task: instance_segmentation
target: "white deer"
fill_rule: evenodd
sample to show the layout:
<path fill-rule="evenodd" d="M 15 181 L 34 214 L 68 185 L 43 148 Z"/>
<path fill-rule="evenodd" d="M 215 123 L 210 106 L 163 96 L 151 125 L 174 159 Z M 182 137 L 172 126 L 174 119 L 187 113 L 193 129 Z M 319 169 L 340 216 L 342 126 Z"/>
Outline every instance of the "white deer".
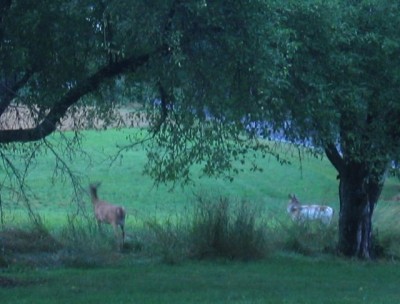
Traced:
<path fill-rule="evenodd" d="M 302 205 L 299 201 L 294 194 L 289 196 L 289 200 L 290 199 L 289 203 L 287 207 L 287 211 L 291 217 L 293 221 L 303 223 L 307 221 L 314 220 L 318 220 L 325 225 L 329 225 L 334 215 L 334 211 L 332 207 L 321 205 Z"/>
<path fill-rule="evenodd" d="M 96 219 L 100 227 L 100 223 L 107 223 L 113 226 L 116 237 L 118 239 L 117 229 L 120 225 L 122 232 L 122 248 L 124 245 L 125 233 L 124 229 L 126 213 L 124 207 L 114 205 L 107 202 L 99 199 L 97 193 L 97 189 L 100 183 L 91 184 L 89 188 L 90 188 L 91 199 L 94 207 L 94 211 Z"/>

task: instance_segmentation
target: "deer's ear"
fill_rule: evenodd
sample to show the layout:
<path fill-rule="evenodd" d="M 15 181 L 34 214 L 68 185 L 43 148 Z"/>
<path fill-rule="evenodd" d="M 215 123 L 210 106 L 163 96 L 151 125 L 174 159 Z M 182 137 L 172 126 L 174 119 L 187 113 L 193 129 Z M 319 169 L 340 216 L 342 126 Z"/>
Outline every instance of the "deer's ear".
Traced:
<path fill-rule="evenodd" d="M 101 182 L 93 182 L 95 183 L 91 183 L 89 186 L 91 187 L 89 188 L 96 189 L 101 185 Z"/>

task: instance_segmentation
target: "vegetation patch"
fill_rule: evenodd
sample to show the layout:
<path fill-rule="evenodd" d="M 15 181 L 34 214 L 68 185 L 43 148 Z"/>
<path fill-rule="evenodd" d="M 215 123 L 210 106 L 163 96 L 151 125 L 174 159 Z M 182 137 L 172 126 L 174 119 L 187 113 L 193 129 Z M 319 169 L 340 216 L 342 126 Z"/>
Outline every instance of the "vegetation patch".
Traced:
<path fill-rule="evenodd" d="M 241 259 L 245 260 L 261 258 L 265 256 L 267 252 L 266 231 L 267 226 L 260 216 L 260 212 L 250 204 L 243 202 L 237 204 L 230 202 L 228 198 L 222 197 L 212 200 L 199 197 L 198 202 L 194 209 L 194 214 L 191 227 L 192 253 L 195 258 L 214 257 L 221 257 L 233 259 Z"/>
<path fill-rule="evenodd" d="M 39 284 L 43 283 L 45 281 L 42 279 L 37 279 L 39 278 L 31 279 L 24 279 L 22 278 L 12 277 L 0 275 L 0 290 L 3 289 L 16 288 L 20 287 L 22 288 Z"/>
<path fill-rule="evenodd" d="M 283 224 L 281 228 L 281 244 L 283 251 L 292 252 L 308 256 L 312 256 L 324 254 L 336 255 L 337 233 L 337 226 L 328 226 L 314 222 L 309 223 L 304 223 Z"/>
<path fill-rule="evenodd" d="M 190 259 L 198 260 L 220 258 L 235 260 L 251 260 L 260 259 L 267 256 L 273 248 L 268 238 L 269 231 L 262 217 L 262 213 L 251 205 L 245 202 L 238 203 L 226 197 L 211 198 L 197 197 L 197 202 L 190 208 L 181 214 L 163 221 L 152 219 L 144 221 L 144 227 L 137 243 L 143 244 L 143 254 L 157 255 L 165 262 L 173 264 Z"/>
<path fill-rule="evenodd" d="M 7 253 L 20 253 L 43 252 L 49 252 L 47 253 L 55 252 L 61 248 L 61 244 L 43 227 L 35 227 L 28 229 L 17 228 L 7 229 L 0 232 L 0 238 L 2 246 L 2 250 Z"/>
<path fill-rule="evenodd" d="M 0 276 L 0 288 L 8 288 L 15 287 L 21 285 L 23 285 L 18 280 L 10 278 Z"/>

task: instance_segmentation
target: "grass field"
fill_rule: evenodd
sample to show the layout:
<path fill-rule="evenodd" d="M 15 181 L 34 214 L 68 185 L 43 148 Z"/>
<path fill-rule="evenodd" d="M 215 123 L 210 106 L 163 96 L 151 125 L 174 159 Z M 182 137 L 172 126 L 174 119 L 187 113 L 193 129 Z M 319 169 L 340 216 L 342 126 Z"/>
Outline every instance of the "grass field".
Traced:
<path fill-rule="evenodd" d="M 85 259 L 62 264 L 50 262 L 66 254 L 65 250 L 50 253 L 35 252 L 32 258 L 48 261 L 39 263 L 25 259 L 23 263 L 17 259 L 3 268 L 0 254 L 0 303 L 158 303 L 396 303 L 400 297 L 400 268 L 397 259 L 399 247 L 391 244 L 393 260 L 388 259 L 367 263 L 341 259 L 333 255 L 311 251 L 307 256 L 295 251 L 276 250 L 261 260 L 241 262 L 222 258 L 202 261 L 185 259 L 173 265 L 164 264 L 157 258 L 132 251 L 117 252 L 109 239 L 105 243 L 98 231 L 87 223 L 80 228 L 87 234 L 81 245 L 89 247 L 88 237 L 98 244 L 84 251 Z M 280 165 L 273 158 L 259 159 L 264 172 L 251 172 L 246 169 L 231 182 L 201 176 L 196 167 L 193 172 L 195 184 L 183 189 L 179 186 L 163 185 L 155 187 L 151 179 L 142 175 L 146 154 L 139 148 L 125 153 L 110 166 L 109 156 L 117 151 L 116 144 L 123 144 L 130 130 L 111 130 L 99 132 L 86 131 L 82 140 L 82 152 L 70 158 L 65 158 L 72 171 L 79 176 L 82 188 L 87 189 L 89 182 L 102 181 L 99 196 L 111 202 L 124 205 L 128 211 L 127 228 L 128 239 L 133 243 L 145 221 L 157 219 L 162 222 L 183 214 L 196 202 L 193 194 L 210 197 L 227 197 L 232 201 L 245 201 L 258 208 L 262 222 L 274 229 L 274 223 L 283 223 L 283 227 L 291 227 L 286 212 L 288 193 L 296 193 L 301 201 L 328 204 L 338 210 L 336 173 L 326 159 L 321 159 L 305 156 L 300 166 L 296 151 L 286 156 L 292 159 L 292 165 Z M 34 190 L 29 196 L 30 202 L 40 214 L 46 228 L 56 240 L 61 239 L 65 230 L 70 231 L 69 220 L 78 208 L 73 189 L 68 179 L 59 180 L 58 175 L 53 181 L 55 161 L 53 154 L 47 152 L 38 155 L 26 180 L 27 185 Z M 398 192 L 398 180 L 389 179 L 375 213 L 374 224 L 382 243 L 400 239 L 400 225 L 397 220 L 400 210 L 398 203 L 386 200 Z M 18 227 L 29 228 L 22 203 L 2 192 L 4 231 Z M 91 216 L 90 200 L 87 191 L 79 191 L 80 203 L 85 206 L 87 214 Z M 275 230 L 271 229 L 270 239 L 279 239 L 281 235 L 274 235 Z M 33 242 L 48 242 L 39 235 Z M 57 152 L 65 156 L 65 147 L 59 147 Z M 48 140 L 56 142 L 59 135 L 55 135 Z M 330 229 L 334 232 L 338 216 Z M 301 233 L 295 226 L 292 232 Z"/>
<path fill-rule="evenodd" d="M 6 288 L 0 288 L 1 303 L 158 303 L 341 303 L 385 303 L 389 304 L 398 303 L 400 293 L 398 289 L 399 275 L 398 265 L 390 263 L 359 263 L 333 259 L 323 260 L 283 257 L 279 257 L 266 260 L 248 263 L 234 262 L 193 262 L 175 266 L 146 263 L 132 263 L 123 267 L 88 269 L 66 269 L 48 270 L 42 269 L 19 273 L 13 276 L 17 286 Z"/>
<path fill-rule="evenodd" d="M 289 152 L 286 156 L 292 161 L 292 165 L 281 165 L 272 157 L 258 160 L 264 172 L 251 172 L 249 168 L 244 167 L 244 171 L 237 176 L 233 182 L 201 176 L 195 166 L 193 170 L 194 184 L 183 189 L 179 186 L 163 185 L 156 187 L 150 178 L 142 174 L 146 157 L 144 151 L 138 148 L 125 153 L 111 164 L 110 157 L 118 151 L 116 144 L 124 145 L 130 130 L 109 130 L 105 132 L 93 131 L 83 132 L 82 152 L 65 160 L 72 172 L 81 178 L 81 186 L 86 190 L 90 182 L 101 181 L 102 185 L 99 190 L 99 196 L 111 202 L 124 205 L 128 211 L 128 224 L 150 215 L 163 217 L 182 210 L 193 202 L 193 194 L 224 196 L 239 200 L 246 200 L 263 207 L 267 217 L 271 215 L 287 220 L 286 209 L 289 193 L 295 193 L 303 203 L 312 202 L 329 205 L 338 211 L 338 183 L 334 169 L 326 159 L 304 155 L 300 165 L 296 151 Z M 31 204 L 39 211 L 47 225 L 57 227 L 67 219 L 67 214 L 76 212 L 77 203 L 73 201 L 74 189 L 67 179 L 56 176 L 54 180 L 55 158 L 49 151 L 38 156 L 26 179 L 26 183 L 34 192 L 30 199 Z M 400 187 L 397 179 L 388 179 L 376 212 L 377 221 L 381 217 L 383 223 L 392 220 L 386 216 L 400 212 L 396 202 L 387 200 L 400 192 Z M 24 204 L 12 199 L 5 199 L 7 194 L 3 194 L 4 215 L 12 222 L 19 219 L 12 213 L 24 208 Z M 79 198 L 86 207 L 91 207 L 88 191 L 82 191 Z M 49 141 L 59 141 L 59 135 L 54 135 Z M 64 147 L 60 147 L 58 152 L 62 155 Z M 384 210 L 384 214 L 380 217 L 380 209 Z"/>
<path fill-rule="evenodd" d="M 189 186 L 182 189 L 179 185 L 172 189 L 172 185 L 162 185 L 156 188 L 151 179 L 142 175 L 143 167 L 145 160 L 145 153 L 139 148 L 124 154 L 111 165 L 108 157 L 117 152 L 116 144 L 124 144 L 130 130 L 110 130 L 106 132 L 85 131 L 81 147 L 86 154 L 79 154 L 67 162 L 73 172 L 82 178 L 82 186 L 86 188 L 90 182 L 101 181 L 102 185 L 98 193 L 105 199 L 126 206 L 130 214 L 141 217 L 156 213 L 162 215 L 181 210 L 186 204 L 190 204 L 194 193 L 200 193 L 226 196 L 240 200 L 245 199 L 257 204 L 261 204 L 275 214 L 281 214 L 286 216 L 285 211 L 289 193 L 296 193 L 303 202 L 312 201 L 329 204 L 337 208 L 337 186 L 336 175 L 333 169 L 326 160 L 317 159 L 307 156 L 302 162 L 302 170 L 297 159 L 297 152 L 293 151 L 294 156 L 287 155 L 293 161 L 293 165 L 281 165 L 273 158 L 260 159 L 259 163 L 264 168 L 264 172 L 250 172 L 249 168 L 244 167 L 244 172 L 238 175 L 233 182 L 201 176 L 196 167 L 193 171 L 195 185 Z M 31 203 L 35 205 L 49 223 L 65 220 L 65 213 L 76 208 L 71 202 L 73 188 L 66 182 L 51 182 L 55 161 L 50 152 L 37 157 L 36 162 L 26 180 L 30 188 L 34 189 L 35 197 L 31 197 Z M 84 192 L 81 197 L 90 207 L 90 202 L 88 194 Z M 15 209 L 15 201 L 4 201 L 8 205 Z M 55 135 L 50 139 L 55 142 L 59 137 Z"/>

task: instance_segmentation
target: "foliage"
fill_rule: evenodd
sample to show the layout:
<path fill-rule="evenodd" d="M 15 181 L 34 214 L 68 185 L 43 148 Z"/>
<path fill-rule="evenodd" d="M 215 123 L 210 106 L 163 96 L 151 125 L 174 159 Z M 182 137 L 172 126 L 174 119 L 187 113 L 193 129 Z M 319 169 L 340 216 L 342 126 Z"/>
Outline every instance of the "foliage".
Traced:
<path fill-rule="evenodd" d="M 333 169 L 325 158 L 317 159 L 305 155 L 301 163 L 295 154 L 291 157 L 292 165 L 281 165 L 268 158 L 259 160 L 259 165 L 269 169 L 263 173 L 249 171 L 250 163 L 245 169 L 233 182 L 203 177 L 200 168 L 195 168 L 196 184 L 183 189 L 179 187 L 171 190 L 170 185 L 155 187 L 150 177 L 141 175 L 146 162 L 145 149 L 130 150 L 110 166 L 108 155 L 116 153 L 118 149 L 113 143 L 121 143 L 131 132 L 131 130 L 86 131 L 82 132 L 82 143 L 83 155 L 91 154 L 90 161 L 78 153 L 67 163 L 71 170 L 79 174 L 83 182 L 79 205 L 74 199 L 75 195 L 68 181 L 56 180 L 52 183 L 53 165 L 51 155 L 38 155 L 35 164 L 31 169 L 25 180 L 27 188 L 35 189 L 35 196 L 28 197 L 35 213 L 40 215 L 44 224 L 53 236 L 66 249 L 58 257 L 57 263 L 67 263 L 91 266 L 107 263 L 107 255 L 115 249 L 114 235 L 111 229 L 104 228 L 104 234 L 99 232 L 93 218 L 87 187 L 91 181 L 103 181 L 104 198 L 113 203 L 123 204 L 127 211 L 127 246 L 123 251 L 136 253 L 141 256 L 164 256 L 172 263 L 181 263 L 190 255 L 197 242 L 191 247 L 188 236 L 189 227 L 193 227 L 192 216 L 195 207 L 199 207 L 198 200 L 193 200 L 192 193 L 213 193 L 199 196 L 204 204 L 203 213 L 215 211 L 210 207 L 218 204 L 218 196 L 228 200 L 231 218 L 230 223 L 234 222 L 241 205 L 240 201 L 244 200 L 249 208 L 248 216 L 258 211 L 256 225 L 260 229 L 266 229 L 267 237 L 265 247 L 267 253 L 280 251 L 299 252 L 314 256 L 326 252 L 333 253 L 337 220 L 335 215 L 332 228 L 318 236 L 319 229 L 310 229 L 288 224 L 289 218 L 286 213 L 287 193 L 296 193 L 304 203 L 320 203 L 332 206 L 338 215 L 339 205 L 336 199 L 337 183 Z M 390 202 L 390 198 L 399 192 L 397 179 L 389 179 L 382 196 L 387 200 L 381 200 L 377 207 L 373 221 L 378 228 L 376 244 L 383 246 L 385 250 L 383 256 L 397 258 L 400 254 L 399 249 L 396 245 L 398 207 L 396 202 Z M 23 202 L 8 196 L 7 191 L 3 191 L 2 196 L 4 203 L 4 227 L 25 225 L 25 215 Z M 48 141 L 56 141 L 60 135 L 53 135 Z M 202 248 L 203 252 L 212 253 L 207 246 Z M 301 234 L 303 231 L 310 234 L 309 238 Z M 60 146 L 56 152 L 61 153 L 64 147 Z M 205 240 L 206 234 L 196 234 Z M 259 223 L 266 223 L 261 228 Z M 158 229 L 150 229 L 151 225 Z M 143 228 L 143 222 L 148 223 Z M 197 214 L 201 215 L 199 208 Z"/>
<path fill-rule="evenodd" d="M 300 224 L 287 225 L 283 225 L 276 233 L 280 234 L 281 236 L 280 240 L 284 243 L 282 245 L 283 250 L 290 252 L 294 252 L 308 256 L 308 255 L 312 256 L 324 254 L 330 254 L 335 255 L 337 252 L 336 248 L 337 240 L 337 226 L 331 226 L 327 227 L 318 223 L 308 223 Z"/>
<path fill-rule="evenodd" d="M 250 205 L 243 202 L 237 205 L 229 201 L 229 199 L 222 197 L 218 199 L 210 199 L 199 197 L 197 205 L 194 208 L 193 223 L 190 228 L 191 248 L 191 254 L 197 258 L 218 257 L 247 260 L 265 257 L 268 253 L 266 223 L 263 222 L 260 216 L 260 212 Z"/>
<path fill-rule="evenodd" d="M 149 162 L 144 171 L 158 182 L 181 180 L 184 184 L 190 182 L 192 165 L 201 166 L 204 175 L 227 176 L 230 180 L 251 155 L 271 155 L 281 161 L 286 162 L 273 145 L 267 144 L 263 138 L 288 140 L 296 144 L 312 146 L 313 154 L 324 151 L 337 171 L 341 182 L 339 194 L 342 208 L 339 233 L 340 250 L 349 255 L 368 257 L 372 232 L 371 218 L 383 186 L 388 163 L 399 156 L 399 92 L 400 4 L 392 0 L 347 1 L 343 0 L 229 1 L 99 1 L 43 1 L 37 5 L 27 1 L 8 0 L 2 4 L 0 12 L 0 117 L 4 127 L 0 129 L 1 154 L 7 171 L 20 176 L 5 152 L 24 148 L 9 144 L 41 140 L 59 128 L 62 119 L 70 115 L 78 122 L 96 113 L 108 124 L 113 123 L 112 111 L 117 103 L 114 99 L 126 93 L 131 98 L 146 95 L 144 107 L 139 116 L 146 119 L 147 138 L 133 141 L 125 150 L 146 142 Z M 28 146 L 28 155 L 35 155 L 35 146 Z M 355 244 L 359 233 L 363 233 L 362 244 Z M 23 186 L 23 172 L 17 183 Z M 251 170 L 260 170 L 255 161 Z M 11 126 L 4 126 L 6 121 L 16 122 Z M 361 209 L 369 216 L 361 217 Z M 21 118 L 23 111 L 29 119 Z M 357 231 L 348 235 L 343 231 Z"/>
<path fill-rule="evenodd" d="M 398 3 L 390 0 L 382 2 L 315 1 L 297 2 L 253 1 L 244 7 L 242 3 L 231 4 L 224 16 L 219 16 L 226 26 L 212 36 L 195 36 L 213 51 L 211 61 L 206 47 L 197 49 L 194 54 L 182 46 L 179 59 L 183 69 L 189 64 L 188 72 L 180 71 L 172 77 L 174 82 L 160 89 L 160 113 L 154 124 L 162 122 L 155 139 L 148 148 L 149 163 L 146 170 L 155 180 L 162 182 L 181 179 L 184 183 L 190 181 L 190 169 L 193 164 L 200 164 L 207 175 L 226 175 L 230 177 L 238 172 L 237 161 L 246 162 L 257 151 L 273 155 L 280 160 L 285 159 L 272 147 L 261 142 L 259 137 L 290 140 L 295 143 L 314 146 L 314 152 L 325 151 L 339 172 L 342 161 L 362 163 L 367 175 L 379 181 L 389 161 L 396 158 L 399 153 L 397 120 L 399 108 L 397 100 L 399 84 L 399 61 L 395 54 L 399 51 L 400 39 L 395 26 L 386 26 L 399 24 Z M 234 28 L 236 24 L 241 24 L 241 29 L 232 38 L 230 25 Z M 203 17 L 210 5 L 193 19 Z M 235 45 L 234 53 L 228 50 L 231 44 Z M 187 44 L 198 46 L 198 39 Z M 209 84 L 203 75 L 208 75 Z M 229 46 L 221 49 L 225 42 Z M 221 58 L 215 54 L 226 54 Z M 241 22 L 245 15 L 246 23 Z"/>
<path fill-rule="evenodd" d="M 399 9 L 398 3 L 387 1 L 376 3 L 372 1 L 364 1 L 352 3 L 337 1 L 324 3 L 317 1 L 301 5 L 293 1 L 291 5 L 294 9 L 289 9 L 285 25 L 290 32 L 290 41 L 294 49 L 289 59 L 290 68 L 288 81 L 292 84 L 288 90 L 283 90 L 283 97 L 289 100 L 289 116 L 293 124 L 298 127 L 298 137 L 310 137 L 316 145 L 325 148 L 331 143 L 339 145 L 342 156 L 350 161 L 370 162 L 371 174 L 380 174 L 381 167 L 379 165 L 382 161 L 386 164 L 390 159 L 395 158 L 398 152 L 397 128 L 393 124 L 396 120 L 391 116 L 399 110 L 397 100 L 399 60 L 392 58 L 398 50 L 400 37 L 393 27 L 386 25 L 399 23 L 398 14 L 393 13 Z"/>
<path fill-rule="evenodd" d="M 56 241 L 47 230 L 43 226 L 41 229 L 37 227 L 34 227 L 30 229 L 20 229 L 16 228 L 2 231 L 1 233 L 2 247 L 2 251 L 8 255 L 16 255 L 20 253 L 37 252 L 53 252 L 57 251 L 61 247 L 57 240 Z"/>
<path fill-rule="evenodd" d="M 197 197 L 197 201 L 194 206 L 182 213 L 163 221 L 154 219 L 145 220 L 144 224 L 147 232 L 141 233 L 139 238 L 144 254 L 159 257 L 165 262 L 171 264 L 180 263 L 188 259 L 199 259 L 220 258 L 244 260 L 251 260 L 265 257 L 269 253 L 268 243 L 260 214 L 247 204 L 235 205 L 226 198 L 209 198 Z"/>
<path fill-rule="evenodd" d="M 105 157 L 118 149 L 109 142 L 122 141 L 130 130 L 111 130 L 99 132 L 85 130 L 82 145 L 85 152 L 93 155 L 92 164 L 77 154 L 71 161 L 71 169 L 81 172 L 85 181 L 90 177 L 95 180 L 103 179 L 104 197 L 111 202 L 117 202 L 125 206 L 128 212 L 127 223 L 127 243 L 122 253 L 117 251 L 112 228 L 103 227 L 103 231 L 99 231 L 91 213 L 89 196 L 82 193 L 81 199 L 85 205 L 79 207 L 78 217 L 75 203 L 68 202 L 72 189 L 61 182 L 50 184 L 53 170 L 48 156 L 39 154 L 36 164 L 26 179 L 28 187 L 38 189 L 36 197 L 31 197 L 34 210 L 41 215 L 47 233 L 41 234 L 24 225 L 24 214 L 15 212 L 16 203 L 8 202 L 4 205 L 5 219 L 4 234 L 0 234 L 0 249 L 4 254 L 3 245 L 10 227 L 18 225 L 21 231 L 12 243 L 26 249 L 13 253 L 7 250 L 7 255 L 2 257 L 7 268 L 31 266 L 36 267 L 100 268 L 115 266 L 124 261 L 162 261 L 166 263 L 184 265 L 191 259 L 220 260 L 216 257 L 244 260 L 260 257 L 260 249 L 267 259 L 280 254 L 302 256 L 311 256 L 317 260 L 323 258 L 334 259 L 336 235 L 336 217 L 329 230 L 315 225 L 302 227 L 292 224 L 286 213 L 287 191 L 297 192 L 301 199 L 332 205 L 337 211 L 338 203 L 334 203 L 336 180 L 326 159 L 319 160 L 309 157 L 303 160 L 303 177 L 298 169 L 299 164 L 294 155 L 293 166 L 281 166 L 271 160 L 263 160 L 265 165 L 270 164 L 268 174 L 244 172 L 232 182 L 204 178 L 197 180 L 197 187 L 187 189 L 163 187 L 153 188 L 150 177 L 141 175 L 141 170 L 145 163 L 145 151 L 140 149 L 125 154 L 124 158 L 110 167 Z M 376 235 L 376 244 L 383 250 L 379 258 L 397 261 L 400 256 L 398 244 L 398 203 L 382 200 L 377 207 L 374 221 L 379 229 Z M 217 227 L 227 227 L 215 225 L 216 214 L 230 223 L 227 229 L 222 229 L 225 238 L 220 238 L 222 253 L 211 247 Z M 397 179 L 390 179 L 384 197 L 391 198 L 398 190 Z M 205 191 L 213 195 L 202 195 L 193 200 L 191 193 Z M 47 251 L 49 238 L 57 244 L 53 250 Z M 126 174 L 133 162 L 135 175 Z M 248 246 L 247 242 L 252 239 L 260 241 Z M 246 227 L 237 233 L 235 227 Z M 212 208 L 227 204 L 228 208 Z M 33 244 L 29 241 L 34 238 L 38 240 Z"/>
<path fill-rule="evenodd" d="M 94 220 L 86 217 L 69 217 L 67 224 L 62 230 L 58 237 L 62 245 L 62 249 L 58 254 L 58 259 L 57 264 L 67 267 L 80 268 L 91 268 L 103 266 L 109 264 L 111 258 L 117 254 L 112 252 L 118 248 L 118 244 L 116 244 L 114 234 L 107 229 L 98 227 Z"/>
<path fill-rule="evenodd" d="M 156 258 L 160 258 L 164 263 L 171 264 L 178 264 L 188 259 L 189 246 L 190 242 L 189 236 L 187 232 L 187 223 L 182 223 L 182 218 L 174 221 L 170 219 L 161 223 L 153 218 L 145 222 L 146 231 L 139 236 L 139 240 L 143 245 L 139 247 L 148 255 Z"/>

